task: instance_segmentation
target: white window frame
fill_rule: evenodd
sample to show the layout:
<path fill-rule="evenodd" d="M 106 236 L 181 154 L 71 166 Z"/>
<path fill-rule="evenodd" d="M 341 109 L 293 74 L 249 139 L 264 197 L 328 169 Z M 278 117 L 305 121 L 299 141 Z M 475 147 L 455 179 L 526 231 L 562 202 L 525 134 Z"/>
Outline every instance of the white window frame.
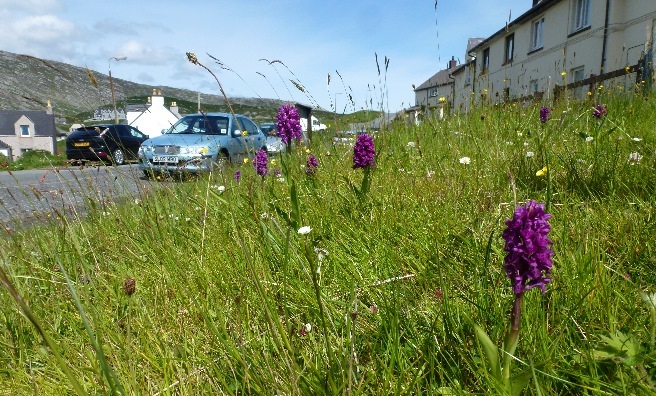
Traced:
<path fill-rule="evenodd" d="M 27 137 L 31 136 L 30 130 L 30 126 L 26 124 L 21 124 L 20 126 L 19 124 L 20 132 L 20 136 L 23 137 Z"/>
<path fill-rule="evenodd" d="M 544 24 L 545 18 L 543 17 L 534 21 L 532 25 L 531 50 L 537 50 L 543 48 L 544 29 Z"/>
<path fill-rule="evenodd" d="M 428 91 L 428 96 L 431 97 L 437 97 L 438 95 L 438 88 L 436 87 L 430 87 Z"/>
<path fill-rule="evenodd" d="M 538 80 L 536 79 L 532 80 L 530 80 L 529 85 L 529 94 L 533 94 L 539 91 L 538 89 L 539 85 Z"/>
<path fill-rule="evenodd" d="M 585 79 L 585 66 L 580 66 L 571 69 L 570 72 L 571 77 L 572 81 L 570 82 L 575 83 L 581 81 Z"/>
<path fill-rule="evenodd" d="M 573 0 L 572 25 L 572 32 L 576 32 L 580 30 L 584 29 L 590 26 L 591 0 Z"/>
<path fill-rule="evenodd" d="M 514 55 L 515 39 L 515 35 L 516 34 L 512 33 L 510 35 L 506 36 L 505 41 L 505 58 L 504 63 L 510 63 L 513 61 Z"/>

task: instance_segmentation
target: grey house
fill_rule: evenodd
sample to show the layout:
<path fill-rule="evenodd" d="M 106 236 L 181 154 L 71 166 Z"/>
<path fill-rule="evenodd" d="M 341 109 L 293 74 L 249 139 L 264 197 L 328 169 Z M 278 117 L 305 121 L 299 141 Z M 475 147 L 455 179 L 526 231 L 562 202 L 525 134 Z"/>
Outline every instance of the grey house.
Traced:
<path fill-rule="evenodd" d="M 15 110 L 0 110 L 0 147 L 3 153 L 11 153 L 12 160 L 20 157 L 29 150 L 46 150 L 52 154 L 56 154 L 56 137 L 55 118 L 51 111 Z"/>

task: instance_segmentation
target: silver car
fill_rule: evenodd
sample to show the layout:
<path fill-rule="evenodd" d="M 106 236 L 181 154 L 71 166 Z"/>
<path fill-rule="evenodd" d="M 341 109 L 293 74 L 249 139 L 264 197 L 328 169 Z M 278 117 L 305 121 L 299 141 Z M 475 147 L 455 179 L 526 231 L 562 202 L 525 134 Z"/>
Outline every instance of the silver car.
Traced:
<path fill-rule="evenodd" d="M 254 156 L 255 152 L 262 148 L 266 149 L 265 137 L 258 127 L 248 118 L 242 115 L 236 115 L 236 120 L 230 113 L 207 113 L 186 115 L 180 119 L 164 134 L 147 140 L 142 143 L 138 151 L 139 167 L 146 176 L 162 173 L 199 173 L 209 171 L 229 161 L 238 162 L 244 158 Z"/>

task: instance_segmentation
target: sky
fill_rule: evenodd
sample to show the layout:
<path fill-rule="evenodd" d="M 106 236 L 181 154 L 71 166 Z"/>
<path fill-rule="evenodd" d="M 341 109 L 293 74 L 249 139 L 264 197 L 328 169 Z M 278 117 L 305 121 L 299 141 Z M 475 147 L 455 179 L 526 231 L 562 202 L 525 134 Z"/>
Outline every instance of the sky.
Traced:
<path fill-rule="evenodd" d="M 187 61 L 186 52 L 194 52 L 201 63 L 214 72 L 229 97 L 263 97 L 302 103 L 341 113 L 367 109 L 395 112 L 414 105 L 413 84 L 418 86 L 447 65 L 452 56 L 463 62 L 468 37 L 488 37 L 532 7 L 532 0 L 477 0 L 455 1 L 431 0 L 323 0 L 118 0 L 106 1 L 84 0 L 0 0 L 0 50 L 29 55 L 67 63 L 107 74 L 111 67 L 112 77 L 155 86 L 167 86 L 220 95 L 219 86 L 208 71 Z M 122 61 L 108 60 L 113 57 L 128 57 Z M 295 81 L 304 91 L 299 90 L 290 80 Z"/>

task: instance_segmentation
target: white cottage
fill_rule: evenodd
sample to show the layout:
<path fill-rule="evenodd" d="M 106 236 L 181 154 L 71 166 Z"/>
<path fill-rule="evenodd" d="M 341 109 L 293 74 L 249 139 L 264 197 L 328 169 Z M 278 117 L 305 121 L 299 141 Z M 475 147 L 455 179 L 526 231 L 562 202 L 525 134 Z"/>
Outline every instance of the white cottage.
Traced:
<path fill-rule="evenodd" d="M 164 97 L 161 95 L 161 91 L 153 89 L 153 94 L 146 106 L 144 107 L 137 106 L 133 109 L 129 109 L 126 116 L 128 124 L 136 128 L 140 131 L 152 138 L 161 135 L 163 130 L 169 129 L 181 116 L 178 112 L 176 103 L 172 102 L 170 109 L 165 107 Z"/>

